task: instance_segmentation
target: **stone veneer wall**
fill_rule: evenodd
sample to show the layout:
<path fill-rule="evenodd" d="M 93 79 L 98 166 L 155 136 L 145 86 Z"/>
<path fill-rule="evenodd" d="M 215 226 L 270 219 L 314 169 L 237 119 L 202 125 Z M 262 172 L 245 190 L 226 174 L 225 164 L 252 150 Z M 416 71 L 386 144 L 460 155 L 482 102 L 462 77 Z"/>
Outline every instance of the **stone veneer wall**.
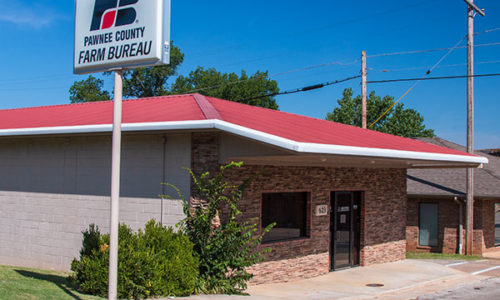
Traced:
<path fill-rule="evenodd" d="M 458 237 L 459 215 L 459 205 L 451 199 L 440 199 L 423 197 L 419 198 L 412 197 L 408 199 L 407 226 L 406 230 L 407 242 L 407 251 L 430 252 L 440 252 L 448 254 L 458 253 Z M 474 203 L 474 221 L 473 244 L 473 254 L 480 255 L 490 248 L 494 247 L 494 200 L 476 200 Z M 419 239 L 418 214 L 419 203 L 437 203 L 439 215 L 438 220 L 439 231 L 438 232 L 438 247 L 431 247 L 421 246 L 417 243 Z M 462 205 L 464 226 L 463 235 L 463 251 L 465 251 L 465 204 Z"/>
<path fill-rule="evenodd" d="M 245 219 L 260 222 L 261 210 L 261 198 L 263 192 L 278 192 L 305 191 L 310 193 L 309 218 L 310 232 L 308 238 L 265 244 L 261 247 L 271 247 L 273 251 L 265 255 L 266 261 L 253 267 L 250 272 L 256 275 L 252 283 L 277 282 L 316 276 L 330 272 L 330 258 L 329 254 L 330 240 L 330 216 L 315 216 L 313 212 L 316 206 L 325 204 L 330 207 L 330 192 L 335 191 L 363 191 L 361 238 L 361 265 L 366 265 L 403 260 L 405 256 L 406 192 L 406 170 L 402 169 L 323 168 L 319 167 L 299 167 L 253 166 L 248 165 L 238 169 L 230 170 L 227 174 L 227 179 L 235 184 L 242 183 L 245 179 L 255 176 L 244 192 L 240 205 L 241 210 Z M 204 143 L 214 143 L 218 141 L 216 134 L 198 133 L 192 135 L 192 167 L 203 165 L 207 169 L 215 169 L 219 163 L 215 161 L 216 155 L 212 152 L 219 150 L 217 145 L 208 146 Z"/>

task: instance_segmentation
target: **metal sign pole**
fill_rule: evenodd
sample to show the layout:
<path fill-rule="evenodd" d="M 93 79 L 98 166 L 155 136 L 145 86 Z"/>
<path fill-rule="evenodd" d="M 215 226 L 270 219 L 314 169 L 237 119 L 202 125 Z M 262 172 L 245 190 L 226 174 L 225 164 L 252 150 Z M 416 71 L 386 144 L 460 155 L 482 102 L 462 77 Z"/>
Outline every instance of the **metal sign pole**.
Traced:
<path fill-rule="evenodd" d="M 362 75 L 362 127 L 363 129 L 367 129 L 367 78 L 366 55 L 366 51 L 362 51 L 361 62 L 362 60 L 362 67 L 361 71 Z"/>
<path fill-rule="evenodd" d="M 118 258 L 118 239 L 119 217 L 120 176 L 121 146 L 121 132 L 122 110 L 122 86 L 123 74 L 122 70 L 117 70 L 115 73 L 113 115 L 112 155 L 111 193 L 111 209 L 110 232 L 109 265 L 109 274 L 108 299 L 113 300 L 117 299 L 117 280 Z"/>

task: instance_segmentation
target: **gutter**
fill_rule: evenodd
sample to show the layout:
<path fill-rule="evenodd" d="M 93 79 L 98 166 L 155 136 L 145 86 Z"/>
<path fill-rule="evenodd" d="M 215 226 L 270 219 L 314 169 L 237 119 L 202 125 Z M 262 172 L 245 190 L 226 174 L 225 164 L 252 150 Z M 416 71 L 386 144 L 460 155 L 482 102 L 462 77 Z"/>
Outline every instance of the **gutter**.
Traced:
<path fill-rule="evenodd" d="M 382 158 L 388 158 L 450 162 L 466 163 L 479 165 L 489 162 L 487 158 L 479 156 L 474 156 L 432 153 L 374 148 L 324 144 L 312 143 L 302 143 L 238 125 L 217 119 L 212 119 L 208 120 L 182 121 L 139 123 L 126 123 L 122 124 L 122 131 L 126 132 L 143 131 L 180 130 L 216 129 L 272 145 L 299 153 L 342 155 Z M 112 132 L 112 124 L 103 124 L 101 125 L 91 125 L 33 128 L 9 129 L 0 130 L 0 136 L 24 136 L 58 134 L 95 133 Z"/>

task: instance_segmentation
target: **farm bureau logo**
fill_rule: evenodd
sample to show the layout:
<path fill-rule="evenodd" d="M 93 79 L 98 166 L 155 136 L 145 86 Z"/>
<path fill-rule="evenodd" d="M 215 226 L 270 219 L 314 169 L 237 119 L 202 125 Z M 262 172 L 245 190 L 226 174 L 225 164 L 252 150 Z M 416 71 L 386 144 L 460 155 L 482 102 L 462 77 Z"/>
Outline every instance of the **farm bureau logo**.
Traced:
<path fill-rule="evenodd" d="M 93 31 L 101 30 L 110 28 L 114 26 L 117 27 L 132 24 L 136 19 L 136 11 L 131 5 L 135 4 L 140 0 L 96 0 L 95 3 L 94 11 L 90 30 Z"/>

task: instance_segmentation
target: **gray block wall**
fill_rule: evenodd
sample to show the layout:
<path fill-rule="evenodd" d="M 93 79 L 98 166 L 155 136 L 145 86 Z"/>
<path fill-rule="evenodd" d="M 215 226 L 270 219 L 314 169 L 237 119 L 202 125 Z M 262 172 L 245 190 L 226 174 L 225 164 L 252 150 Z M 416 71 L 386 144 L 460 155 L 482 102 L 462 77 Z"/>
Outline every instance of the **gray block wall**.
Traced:
<path fill-rule="evenodd" d="M 77 256 L 81 246 L 81 231 L 87 228 L 89 224 L 95 223 L 106 233 L 109 229 L 109 202 L 111 147 L 111 136 L 81 136 L 66 138 L 48 137 L 0 139 L 0 264 L 14 265 L 57 270 L 69 270 L 72 259 Z M 150 218 L 161 219 L 165 225 L 174 225 L 183 217 L 181 200 L 161 200 L 158 195 L 163 193 L 178 196 L 170 189 L 164 189 L 161 183 L 165 181 L 176 185 L 186 197 L 189 197 L 190 177 L 183 167 L 190 167 L 191 151 L 191 134 L 168 134 L 165 143 L 164 135 L 124 135 L 122 146 L 122 168 L 120 214 L 120 221 L 129 225 L 135 230 L 142 227 Z M 163 219 L 161 214 L 163 204 Z"/>

